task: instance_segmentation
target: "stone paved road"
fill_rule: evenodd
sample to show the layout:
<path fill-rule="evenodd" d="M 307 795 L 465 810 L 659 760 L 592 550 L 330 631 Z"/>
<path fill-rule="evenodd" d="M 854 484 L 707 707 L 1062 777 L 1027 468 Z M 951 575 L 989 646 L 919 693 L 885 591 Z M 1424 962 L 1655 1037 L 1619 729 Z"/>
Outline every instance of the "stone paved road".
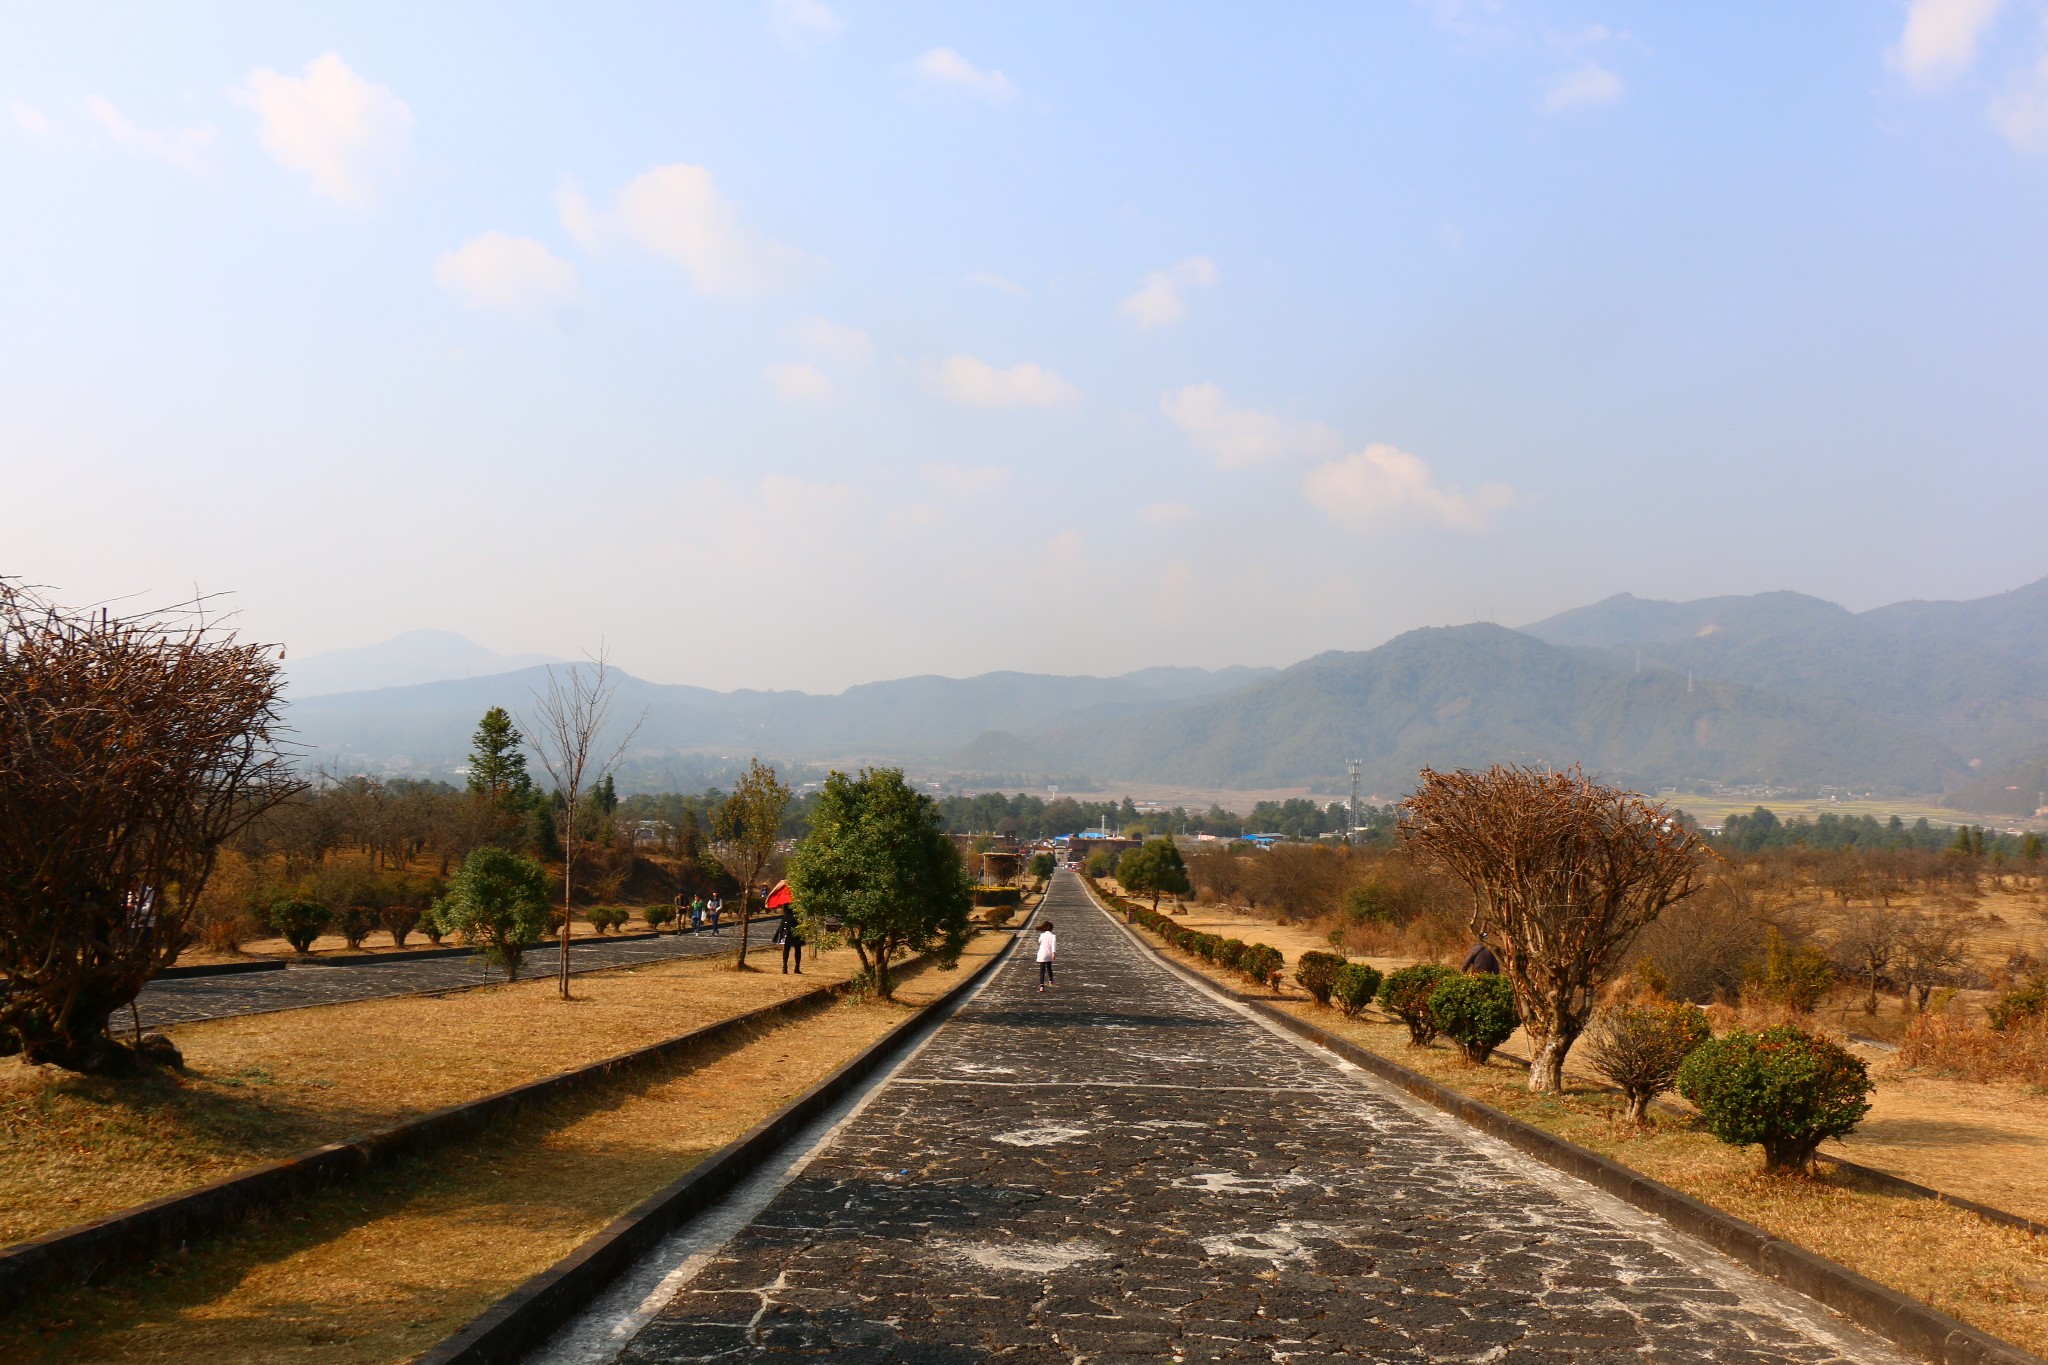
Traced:
<path fill-rule="evenodd" d="M 1898 1356 L 1639 1216 L 1430 1115 L 1280 1038 L 1151 961 L 1061 873 L 1042 913 L 1060 921 L 1060 987 L 1041 995 L 1030 953 L 1022 951 L 623 1347 L 626 1362 L 813 1360 L 880 1362 L 1338 1361 L 1895 1362 Z"/>
<path fill-rule="evenodd" d="M 503 979 L 503 973 L 466 956 L 340 966 L 292 966 L 285 970 L 191 977 L 151 982 L 137 1001 L 143 1028 L 235 1015 L 267 1012 L 441 990 L 461 989 Z M 722 936 L 706 932 L 622 941 L 598 938 L 572 940 L 571 970 L 579 973 L 644 962 L 733 951 L 738 937 L 730 924 Z M 556 967 L 558 949 L 552 944 L 527 955 L 525 975 L 549 975 Z M 753 927 L 756 947 L 765 943 L 764 921 L 757 919 Z"/>

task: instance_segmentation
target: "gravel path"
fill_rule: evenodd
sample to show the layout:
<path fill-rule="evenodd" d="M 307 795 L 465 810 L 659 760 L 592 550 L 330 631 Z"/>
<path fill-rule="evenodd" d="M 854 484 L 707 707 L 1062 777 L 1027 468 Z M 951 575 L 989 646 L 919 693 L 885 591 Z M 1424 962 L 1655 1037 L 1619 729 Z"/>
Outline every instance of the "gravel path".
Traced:
<path fill-rule="evenodd" d="M 431 959 L 345 965 L 292 965 L 283 970 L 192 977 L 151 982 L 138 999 L 137 1006 L 143 1028 L 237 1015 L 260 1013 L 475 986 L 504 980 L 504 973 L 465 955 Z M 622 941 L 597 938 L 571 940 L 571 971 L 579 973 L 632 964 L 734 951 L 738 931 L 730 926 L 722 936 L 707 932 Z M 551 944 L 527 954 L 524 976 L 545 976 L 555 971 L 559 950 Z M 762 920 L 754 923 L 754 944 L 763 943 Z M 116 1017 L 116 1028 L 127 1020 Z"/>
<path fill-rule="evenodd" d="M 1041 994 L 1030 952 L 1022 950 L 728 1240 L 669 1278 L 658 1311 L 634 1315 L 621 1358 L 632 1363 L 804 1359 L 849 1363 L 1264 1361 L 1763 1362 L 1900 1361 L 1896 1353 L 1649 1219 L 1282 1038 L 1152 961 L 1062 873 L 1041 913 L 1060 922 L 1060 985 Z"/>

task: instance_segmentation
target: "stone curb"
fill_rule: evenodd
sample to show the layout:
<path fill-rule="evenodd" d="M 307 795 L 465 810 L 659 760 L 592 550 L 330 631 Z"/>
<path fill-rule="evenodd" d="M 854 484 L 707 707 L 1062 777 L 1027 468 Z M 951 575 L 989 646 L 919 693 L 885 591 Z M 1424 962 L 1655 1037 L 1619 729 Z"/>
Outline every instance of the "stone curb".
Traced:
<path fill-rule="evenodd" d="M 162 980 L 283 970 L 287 965 L 285 960 L 280 959 L 188 965 L 168 967 L 156 973 L 150 980 Z"/>
<path fill-rule="evenodd" d="M 968 994 L 1008 958 L 1022 932 L 1018 931 L 980 968 L 779 1111 L 610 1224 L 555 1265 L 526 1281 L 455 1333 L 416 1358 L 411 1365 L 509 1365 L 540 1345 L 615 1279 L 681 1225 L 720 1200 L 795 1135 L 848 1092 L 891 1060 L 898 1049 L 932 1020 Z"/>
<path fill-rule="evenodd" d="M 277 1207 L 324 1184 L 345 1180 L 393 1160 L 475 1132 L 527 1108 L 560 1099 L 605 1080 L 696 1047 L 717 1042 L 741 1030 L 816 1006 L 846 988 L 839 982 L 656 1043 L 351 1138 L 317 1147 L 192 1189 L 0 1249 L 0 1314 L 12 1310 L 38 1289 L 84 1284 L 224 1231 L 255 1213 Z"/>
<path fill-rule="evenodd" d="M 444 946 L 375 953 L 344 953 L 325 956 L 280 956 L 266 960 L 172 966 L 156 974 L 151 980 L 172 979 L 284 969 L 288 967 L 346 967 L 447 958 L 472 954 L 475 950 L 466 946 Z M 571 941 L 578 947 L 588 944 L 636 941 L 678 936 L 677 930 L 644 930 L 631 933 L 584 934 Z M 528 951 L 538 955 L 559 951 L 559 943 L 551 938 Z M 709 931 L 687 931 L 679 936 L 693 937 Z M 753 919 L 757 923 L 766 918 L 757 914 Z M 737 927 L 738 920 L 729 923 Z"/>
<path fill-rule="evenodd" d="M 1166 955 L 1144 935 L 1126 929 L 1147 952 L 1180 976 L 1229 997 L 1278 1025 L 1520 1151 L 1655 1216 L 1753 1270 L 1811 1298 L 1909 1352 L 1939 1365 L 2048 1365 L 2040 1358 L 1937 1310 L 1629 1168 L 1464 1095 L 1308 1021 L 1209 978 Z M 1099 910 L 1116 923 L 1116 918 L 1090 886 Z"/>

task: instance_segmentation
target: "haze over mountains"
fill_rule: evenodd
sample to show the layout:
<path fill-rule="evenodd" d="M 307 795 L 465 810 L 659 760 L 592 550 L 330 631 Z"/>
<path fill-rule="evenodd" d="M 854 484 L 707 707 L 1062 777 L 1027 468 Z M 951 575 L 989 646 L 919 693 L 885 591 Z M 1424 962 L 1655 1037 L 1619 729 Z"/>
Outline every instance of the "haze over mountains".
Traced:
<path fill-rule="evenodd" d="M 1507 761 L 1584 764 L 1614 779 L 1647 787 L 1753 783 L 1811 789 L 1825 784 L 1888 795 L 1946 794 L 1988 813 L 2032 814 L 2048 785 L 2048 581 L 1971 602 L 1906 602 L 1861 613 L 1789 592 L 1675 603 L 1620 595 L 1513 630 L 1488 624 L 1411 631 L 1372 650 L 1326 653 L 1285 669 L 1150 669 L 1112 679 L 999 673 L 961 680 L 925 676 L 867 684 L 830 697 L 791 692 L 720 692 L 627 680 L 619 695 L 620 714 L 648 713 L 636 751 L 761 753 L 795 761 L 894 760 L 928 771 L 1023 780 L 1079 776 L 1238 790 L 1306 785 L 1335 790 L 1355 757 L 1372 791 L 1404 791 L 1418 768 Z M 460 761 L 469 729 L 486 705 L 525 706 L 542 670 L 296 700 L 290 713 L 305 742 L 348 765 L 444 772 Z"/>

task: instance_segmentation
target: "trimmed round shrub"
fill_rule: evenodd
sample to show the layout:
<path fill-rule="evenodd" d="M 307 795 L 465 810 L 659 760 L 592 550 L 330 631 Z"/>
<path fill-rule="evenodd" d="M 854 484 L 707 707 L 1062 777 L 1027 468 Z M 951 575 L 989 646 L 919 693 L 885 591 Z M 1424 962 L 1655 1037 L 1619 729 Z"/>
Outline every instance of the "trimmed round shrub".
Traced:
<path fill-rule="evenodd" d="M 676 917 L 675 908 L 671 905 L 658 904 L 646 907 L 642 912 L 643 918 L 650 928 L 659 931 Z"/>
<path fill-rule="evenodd" d="M 1647 1107 L 1658 1095 L 1671 1088 L 1686 1058 L 1712 1035 L 1706 1012 L 1691 1003 L 1659 1001 L 1611 1007 L 1596 1016 L 1588 1035 L 1588 1054 L 1593 1068 L 1624 1092 L 1627 1118 L 1638 1124 L 1648 1124 Z"/>
<path fill-rule="evenodd" d="M 1417 964 L 1388 974 L 1381 985 L 1378 998 L 1382 1007 L 1402 1021 L 1409 1031 L 1411 1046 L 1425 1046 L 1436 1036 L 1437 1027 L 1429 1012 L 1429 998 L 1441 983 L 1458 975 L 1452 968 L 1438 964 Z"/>
<path fill-rule="evenodd" d="M 976 886 L 971 891 L 973 905 L 980 907 L 1001 906 L 1015 906 L 1021 903 L 1022 889 L 1016 886 Z"/>
<path fill-rule="evenodd" d="M 1255 984 L 1276 989 L 1280 982 L 1285 963 L 1284 954 L 1268 945 L 1255 943 L 1245 949 L 1237 964 L 1237 970 L 1248 980 Z"/>
<path fill-rule="evenodd" d="M 1382 973 L 1368 964 L 1347 962 L 1336 974 L 1332 984 L 1331 996 L 1337 1007 L 1348 1018 L 1356 1018 L 1375 997 L 1381 987 Z"/>
<path fill-rule="evenodd" d="M 626 908 L 617 906 L 596 906 L 586 912 L 585 918 L 600 935 L 623 926 L 628 920 L 629 912 Z"/>
<path fill-rule="evenodd" d="M 420 926 L 422 913 L 417 907 L 394 905 L 386 907 L 380 912 L 379 919 L 383 928 L 391 934 L 395 946 L 402 949 L 406 946 L 406 938 Z"/>
<path fill-rule="evenodd" d="M 1519 1024 L 1512 986 L 1506 978 L 1493 973 L 1454 974 L 1439 982 L 1428 996 L 1427 1008 L 1431 1021 L 1440 1033 L 1458 1043 L 1468 1063 L 1484 1066 L 1494 1049 L 1507 1040 Z"/>
<path fill-rule="evenodd" d="M 311 900 L 288 899 L 278 901 L 270 907 L 267 917 L 271 926 L 299 953 L 309 953 L 313 943 L 332 923 L 332 912 L 323 904 Z"/>
<path fill-rule="evenodd" d="M 1717 1138 L 1732 1145 L 1760 1144 L 1765 1152 L 1765 1171 L 1782 1174 L 1804 1170 L 1820 1142 L 1849 1135 L 1868 1112 L 1872 1084 L 1865 1063 L 1831 1040 L 1785 1024 L 1756 1033 L 1737 1030 L 1700 1044 L 1683 1063 L 1677 1075 L 1677 1090 L 1700 1110 L 1707 1127 Z"/>
<path fill-rule="evenodd" d="M 1250 946 L 1240 939 L 1231 938 L 1222 940 L 1218 947 L 1214 960 L 1227 970 L 1239 970 L 1243 955 Z"/>
<path fill-rule="evenodd" d="M 375 908 L 364 905 L 352 905 L 345 908 L 334 920 L 336 929 L 340 932 L 350 950 L 360 950 L 366 937 L 380 925 L 380 914 Z"/>
<path fill-rule="evenodd" d="M 1294 974 L 1297 982 L 1320 1005 L 1327 1007 L 1330 1003 L 1336 975 L 1346 965 L 1346 959 L 1339 954 L 1311 951 L 1302 954 L 1298 959 Z"/>

